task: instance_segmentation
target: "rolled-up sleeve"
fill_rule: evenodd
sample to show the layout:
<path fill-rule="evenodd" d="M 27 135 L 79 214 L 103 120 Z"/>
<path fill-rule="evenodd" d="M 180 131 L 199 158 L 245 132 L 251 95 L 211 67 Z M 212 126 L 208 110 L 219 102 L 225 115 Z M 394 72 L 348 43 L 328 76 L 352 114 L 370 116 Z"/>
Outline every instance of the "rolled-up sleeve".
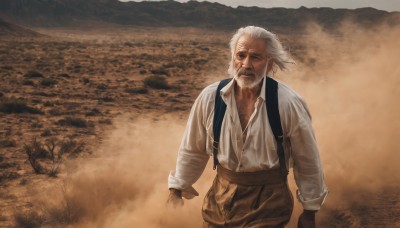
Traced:
<path fill-rule="evenodd" d="M 206 151 L 207 137 L 207 133 L 205 120 L 207 119 L 207 109 L 209 106 L 209 99 L 207 94 L 203 91 L 196 100 L 193 105 L 190 113 L 185 131 L 178 153 L 175 171 L 171 171 L 168 178 L 168 187 L 182 190 L 183 196 L 186 198 L 192 198 L 198 195 L 197 191 L 192 186 L 199 178 L 203 172 L 207 163 L 209 156 Z"/>
<path fill-rule="evenodd" d="M 290 135 L 289 135 L 292 152 L 294 177 L 298 188 L 297 193 L 297 197 L 298 199 L 306 210 L 319 210 L 325 199 L 328 193 L 328 190 L 325 184 L 323 171 L 318 148 L 311 122 L 311 117 L 307 107 L 303 100 L 299 97 L 289 104 L 290 124 Z"/>

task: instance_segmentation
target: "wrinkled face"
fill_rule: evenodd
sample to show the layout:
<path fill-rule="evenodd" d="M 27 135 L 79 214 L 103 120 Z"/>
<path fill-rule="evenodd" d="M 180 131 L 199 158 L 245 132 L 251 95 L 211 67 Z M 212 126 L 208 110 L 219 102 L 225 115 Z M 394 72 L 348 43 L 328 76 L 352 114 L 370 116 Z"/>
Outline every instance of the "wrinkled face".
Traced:
<path fill-rule="evenodd" d="M 235 52 L 233 57 L 234 63 L 235 73 L 234 78 L 236 79 L 237 83 L 240 88 L 253 88 L 258 85 L 266 73 L 268 62 L 268 57 L 266 51 L 266 45 L 265 41 L 261 39 L 252 38 L 249 36 L 245 35 L 240 37 L 237 43 Z"/>

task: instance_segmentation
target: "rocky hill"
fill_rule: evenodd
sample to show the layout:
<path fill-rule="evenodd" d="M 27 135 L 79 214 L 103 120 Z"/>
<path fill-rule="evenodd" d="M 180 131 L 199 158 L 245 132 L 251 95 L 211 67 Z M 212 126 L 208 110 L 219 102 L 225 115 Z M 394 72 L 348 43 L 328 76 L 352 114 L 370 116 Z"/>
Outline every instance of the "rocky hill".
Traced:
<path fill-rule="evenodd" d="M 0 18 L 0 36 L 8 36 L 17 37 L 15 36 L 21 37 L 25 37 L 29 36 L 30 37 L 34 36 L 35 37 L 40 36 L 42 35 L 38 33 L 33 31 L 19 26 L 8 22 Z"/>
<path fill-rule="evenodd" d="M 312 20 L 328 28 L 332 27 L 344 19 L 349 19 L 364 26 L 369 26 L 383 22 L 399 24 L 400 12 L 389 12 L 368 8 L 362 8 L 353 10 L 325 8 L 308 8 L 302 7 L 298 9 L 274 8 L 244 7 L 233 8 L 217 3 L 190 1 L 186 3 L 181 3 L 173 1 L 149 2 L 121 2 L 114 0 L 0 0 L 0 15 L 10 20 L 27 26 L 38 27 L 59 27 L 84 25 L 94 23 L 110 23 L 122 25 L 151 26 L 184 26 L 231 29 L 243 25 L 253 24 L 275 29 L 298 29 L 307 22 Z"/>

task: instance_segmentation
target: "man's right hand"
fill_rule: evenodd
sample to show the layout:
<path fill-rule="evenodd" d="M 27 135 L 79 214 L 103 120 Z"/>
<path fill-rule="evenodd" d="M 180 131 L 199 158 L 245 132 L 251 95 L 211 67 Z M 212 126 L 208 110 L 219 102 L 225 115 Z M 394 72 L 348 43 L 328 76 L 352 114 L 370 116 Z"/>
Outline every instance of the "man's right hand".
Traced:
<path fill-rule="evenodd" d="M 172 188 L 171 187 L 170 192 L 167 202 L 167 205 L 170 206 L 175 207 L 173 208 L 182 207 L 184 204 L 184 202 L 182 198 L 182 194 L 181 190 L 176 189 Z"/>

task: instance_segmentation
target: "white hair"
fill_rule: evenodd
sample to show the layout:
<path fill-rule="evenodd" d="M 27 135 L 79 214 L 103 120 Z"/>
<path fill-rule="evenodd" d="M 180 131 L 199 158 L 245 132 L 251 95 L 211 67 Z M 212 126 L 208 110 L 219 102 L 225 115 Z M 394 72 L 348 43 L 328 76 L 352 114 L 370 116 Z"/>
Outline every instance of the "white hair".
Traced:
<path fill-rule="evenodd" d="M 228 71 L 229 75 L 233 77 L 235 74 L 234 62 L 234 58 L 236 47 L 238 41 L 242 36 L 247 35 L 251 37 L 251 38 L 262 39 L 266 42 L 266 51 L 268 58 L 270 58 L 272 62 L 272 69 L 268 69 L 268 72 L 276 68 L 276 65 L 280 70 L 284 70 L 288 69 L 288 63 L 294 63 L 292 59 L 287 54 L 277 36 L 273 33 L 263 28 L 255 26 L 246 26 L 248 27 L 243 27 L 237 30 L 230 41 L 231 61 L 230 60 Z"/>

